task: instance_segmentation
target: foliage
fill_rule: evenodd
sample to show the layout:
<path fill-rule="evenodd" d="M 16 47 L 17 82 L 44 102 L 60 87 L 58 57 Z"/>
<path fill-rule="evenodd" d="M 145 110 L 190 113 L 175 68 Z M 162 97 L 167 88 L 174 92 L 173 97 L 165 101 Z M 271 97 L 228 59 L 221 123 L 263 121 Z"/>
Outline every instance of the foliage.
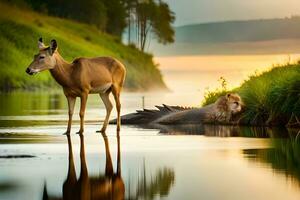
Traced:
<path fill-rule="evenodd" d="M 106 1 L 108 0 L 102 0 L 106 8 L 106 10 L 108 22 L 106 25 L 106 32 L 117 36 L 121 37 L 121 36 L 123 32 L 126 27 L 126 11 L 125 6 L 123 1 L 119 0 L 112 0 Z"/>
<path fill-rule="evenodd" d="M 84 1 L 78 0 L 52 0 L 44 1 L 38 0 L 40 1 L 32 0 L 28 0 L 26 1 L 31 2 L 31 5 L 36 5 L 38 2 L 38 7 L 34 10 L 41 10 L 40 7 L 43 6 L 48 10 L 48 14 L 76 20 L 80 22 L 97 25 L 96 26 L 101 30 L 105 30 L 107 18 L 106 13 L 106 9 L 102 1 L 96 0 L 88 0 Z"/>
<path fill-rule="evenodd" d="M 88 57 L 97 56 L 111 56 L 115 57 L 123 62 L 127 69 L 127 75 L 125 85 L 128 89 L 146 89 L 162 87 L 165 88 L 160 72 L 154 64 L 152 60 L 152 56 L 141 52 L 134 48 L 128 47 L 120 43 L 118 39 L 107 34 L 99 32 L 97 28 L 93 26 L 79 23 L 68 20 L 47 16 L 23 9 L 22 10 L 0 2 L 0 41 L 3 48 L 0 48 L 0 59 L 1 63 L 0 70 L 0 86 L 1 90 L 5 90 L 15 88 L 28 88 L 50 86 L 56 85 L 48 73 L 42 73 L 34 77 L 25 75 L 25 70 L 32 60 L 33 55 L 37 53 L 37 39 L 42 36 L 45 42 L 55 38 L 58 42 L 60 52 L 65 59 L 70 61 L 77 56 L 84 56 Z"/>
<path fill-rule="evenodd" d="M 120 37 L 123 31 L 126 26 L 126 12 L 123 1 L 119 0 L 84 0 L 86 1 L 78 0 L 17 0 L 19 1 L 4 0 L 18 6 L 23 6 L 26 4 L 30 7 L 36 11 L 46 14 L 74 20 L 80 22 L 94 25 L 100 30 L 114 35 Z"/>
<path fill-rule="evenodd" d="M 251 76 L 238 88 L 233 91 L 237 92 L 240 95 L 245 105 L 245 110 L 243 114 L 243 123 L 254 125 L 286 125 L 292 114 L 300 117 L 300 64 L 285 64 L 287 65 L 275 67 L 268 71 L 261 74 L 256 74 Z M 216 99 L 223 94 L 220 89 L 205 96 L 204 106 L 212 102 L 212 98 Z"/>
<path fill-rule="evenodd" d="M 155 34 L 157 38 L 159 43 L 167 44 L 168 43 L 173 43 L 174 41 L 174 30 L 170 25 L 170 23 L 173 23 L 175 19 L 175 15 L 174 14 L 170 9 L 168 5 L 169 4 L 163 3 L 165 2 L 161 2 L 157 5 L 156 14 L 154 15 L 155 19 L 153 23 L 153 31 Z"/>
<path fill-rule="evenodd" d="M 217 100 L 220 96 L 224 96 L 227 92 L 228 94 L 227 86 L 227 82 L 225 78 L 224 77 L 220 77 L 218 81 L 220 82 L 220 86 L 222 87 L 215 89 L 217 90 L 209 90 L 205 91 L 204 96 L 204 100 L 202 104 L 204 106 L 211 104 L 217 101 Z"/>
<path fill-rule="evenodd" d="M 170 9 L 167 3 L 160 0 L 84 0 L 86 1 L 78 0 L 19 0 L 15 1 L 9 0 L 2 0 L 12 4 L 23 7 L 26 5 L 39 12 L 50 15 L 75 20 L 79 22 L 95 25 L 99 30 L 116 36 L 121 38 L 124 31 L 127 26 L 130 33 L 132 28 L 136 29 L 137 38 L 136 42 L 142 51 L 144 51 L 147 39 L 148 39 L 151 32 L 156 36 L 158 42 L 165 44 L 174 42 L 174 31 L 171 25 L 175 19 L 174 13 Z M 132 42 L 129 37 L 128 43 Z"/>
<path fill-rule="evenodd" d="M 265 125 L 280 124 L 285 125 L 293 113 L 298 116 L 300 116 L 300 86 L 300 65 L 288 65 L 287 66 L 279 67 L 274 68 L 270 71 L 257 76 L 251 76 L 250 79 L 243 83 L 241 87 L 238 89 L 241 96 L 243 100 L 247 106 L 247 108 L 244 114 L 245 120 L 246 121 L 251 124 L 267 124 Z"/>
<path fill-rule="evenodd" d="M 159 43 L 165 44 L 174 42 L 174 35 L 175 35 L 173 27 L 171 25 L 175 19 L 175 15 L 170 9 L 167 3 L 162 2 L 164 1 L 148 0 L 125 0 L 127 7 L 126 5 L 128 16 L 128 21 L 127 19 L 128 27 L 128 43 L 132 43 L 131 33 L 133 28 L 136 34 L 135 38 L 135 42 L 143 52 L 144 51 L 147 40 L 151 40 L 150 36 L 153 32 Z"/>

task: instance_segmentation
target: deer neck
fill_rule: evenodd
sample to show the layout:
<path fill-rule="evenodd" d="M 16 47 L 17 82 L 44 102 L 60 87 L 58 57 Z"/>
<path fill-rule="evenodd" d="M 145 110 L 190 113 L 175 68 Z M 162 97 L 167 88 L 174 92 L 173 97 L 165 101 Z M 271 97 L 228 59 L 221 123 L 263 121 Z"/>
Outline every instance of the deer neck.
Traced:
<path fill-rule="evenodd" d="M 50 71 L 51 74 L 56 81 L 63 87 L 68 87 L 72 85 L 72 81 L 71 76 L 72 65 L 64 60 L 57 51 L 54 55 L 56 60 L 56 66 L 52 69 Z"/>

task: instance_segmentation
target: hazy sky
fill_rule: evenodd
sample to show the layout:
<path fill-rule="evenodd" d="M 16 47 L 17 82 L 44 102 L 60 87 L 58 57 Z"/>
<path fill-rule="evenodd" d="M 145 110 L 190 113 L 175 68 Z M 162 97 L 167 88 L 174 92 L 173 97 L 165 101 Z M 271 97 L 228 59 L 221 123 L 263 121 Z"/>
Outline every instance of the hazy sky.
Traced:
<path fill-rule="evenodd" d="M 165 0 L 165 2 L 168 2 L 171 8 L 176 14 L 176 19 L 175 26 L 194 23 L 209 22 L 229 20 L 268 18 L 283 17 L 294 15 L 300 15 L 300 0 Z"/>

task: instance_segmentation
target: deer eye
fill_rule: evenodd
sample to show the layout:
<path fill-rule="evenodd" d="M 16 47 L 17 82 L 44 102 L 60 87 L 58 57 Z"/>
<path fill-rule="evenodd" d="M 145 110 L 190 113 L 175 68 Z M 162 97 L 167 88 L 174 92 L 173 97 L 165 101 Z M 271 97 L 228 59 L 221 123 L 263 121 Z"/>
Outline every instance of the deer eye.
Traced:
<path fill-rule="evenodd" d="M 238 102 L 234 102 L 234 104 L 239 105 L 239 103 Z"/>
<path fill-rule="evenodd" d="M 39 56 L 39 58 L 40 60 L 45 58 L 45 56 Z"/>

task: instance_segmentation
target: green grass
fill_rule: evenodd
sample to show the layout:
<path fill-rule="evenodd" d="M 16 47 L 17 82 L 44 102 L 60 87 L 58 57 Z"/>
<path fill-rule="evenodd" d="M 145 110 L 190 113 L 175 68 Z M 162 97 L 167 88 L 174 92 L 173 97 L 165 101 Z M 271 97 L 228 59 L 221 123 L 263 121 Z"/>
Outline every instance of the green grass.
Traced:
<path fill-rule="evenodd" d="M 263 73 L 250 76 L 241 86 L 231 91 L 228 91 L 220 89 L 216 91 L 211 91 L 206 94 L 203 106 L 214 102 L 220 96 L 228 92 L 235 92 L 240 95 L 245 105 L 245 110 L 242 115 L 241 123 L 252 125 L 286 125 L 293 115 L 299 118 L 300 114 L 300 64 L 287 64 L 287 65 L 275 67 L 270 70 Z"/>
<path fill-rule="evenodd" d="M 37 44 L 38 38 L 42 36 L 46 44 L 52 39 L 57 39 L 59 51 L 64 58 L 71 62 L 74 58 L 79 57 L 112 56 L 122 61 L 125 65 L 127 69 L 127 74 L 125 86 L 128 90 L 149 90 L 153 88 L 166 88 L 160 72 L 152 59 L 152 55 L 143 53 L 136 49 L 122 44 L 119 39 L 99 31 L 95 27 L 88 25 L 64 19 L 42 15 L 35 12 L 10 6 L 0 2 L 0 42 L 1 46 L 0 51 L 0 90 L 20 88 L 30 89 L 35 88 L 52 87 L 57 85 L 48 72 L 45 72 L 33 77 L 25 75 L 25 70 L 32 60 L 34 54 L 38 53 Z"/>

